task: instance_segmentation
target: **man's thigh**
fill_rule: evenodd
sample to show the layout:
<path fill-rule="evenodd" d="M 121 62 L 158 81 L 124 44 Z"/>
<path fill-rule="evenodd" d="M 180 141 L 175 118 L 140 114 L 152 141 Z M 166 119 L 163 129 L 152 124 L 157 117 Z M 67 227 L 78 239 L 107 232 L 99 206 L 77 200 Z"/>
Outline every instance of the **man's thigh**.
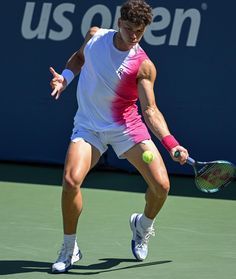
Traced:
<path fill-rule="evenodd" d="M 149 186 L 159 184 L 163 184 L 164 181 L 168 180 L 168 176 L 166 168 L 162 158 L 158 150 L 152 140 L 148 140 L 137 144 L 129 150 L 128 151 L 124 153 L 125 158 L 137 169 L 146 181 L 147 182 Z M 142 153 L 147 150 L 150 150 L 154 155 L 154 160 L 150 163 L 149 164 L 144 162 L 142 158 Z"/>
<path fill-rule="evenodd" d="M 89 143 L 82 139 L 78 141 L 74 142 L 70 142 L 67 153 L 65 163 L 65 171 L 78 171 L 85 176 L 90 169 L 94 167 L 97 163 L 100 157 L 100 153 L 99 150 Z"/>

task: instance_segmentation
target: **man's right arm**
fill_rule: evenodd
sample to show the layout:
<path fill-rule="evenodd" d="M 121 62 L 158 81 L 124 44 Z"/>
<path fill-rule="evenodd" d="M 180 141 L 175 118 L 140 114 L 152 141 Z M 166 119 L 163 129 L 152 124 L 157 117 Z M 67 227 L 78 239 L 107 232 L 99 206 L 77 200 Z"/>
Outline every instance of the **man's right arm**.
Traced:
<path fill-rule="evenodd" d="M 50 71 L 53 76 L 53 78 L 50 83 L 51 86 L 53 91 L 52 90 L 51 96 L 55 97 L 55 100 L 59 98 L 62 91 L 64 91 L 68 84 L 68 82 L 72 81 L 74 77 L 78 75 L 80 72 L 83 65 L 85 61 L 84 54 L 84 49 L 87 43 L 94 35 L 100 28 L 96 27 L 91 27 L 87 33 L 84 41 L 82 45 L 78 51 L 77 51 L 71 56 L 66 64 L 66 67 L 62 74 L 57 73 L 52 67 L 50 67 Z"/>
<path fill-rule="evenodd" d="M 80 72 L 85 60 L 84 59 L 84 49 L 87 43 L 94 35 L 99 29 L 98 27 L 91 27 L 89 31 L 87 33 L 83 44 L 79 50 L 72 55 L 66 64 L 66 69 L 67 69 L 71 70 L 74 74 L 74 76 L 78 75 Z"/>

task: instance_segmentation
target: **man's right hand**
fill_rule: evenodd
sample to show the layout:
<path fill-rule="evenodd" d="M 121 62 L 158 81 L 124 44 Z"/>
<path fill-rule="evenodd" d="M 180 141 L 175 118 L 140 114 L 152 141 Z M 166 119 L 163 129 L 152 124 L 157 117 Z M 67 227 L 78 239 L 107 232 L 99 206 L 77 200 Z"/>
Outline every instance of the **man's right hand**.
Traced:
<path fill-rule="evenodd" d="M 54 69 L 55 68 L 50 67 L 49 69 L 53 77 L 50 83 L 51 87 L 53 91 L 51 92 L 51 96 L 55 97 L 56 101 L 59 98 L 62 92 L 66 87 L 66 81 L 64 77 L 56 72 Z"/>

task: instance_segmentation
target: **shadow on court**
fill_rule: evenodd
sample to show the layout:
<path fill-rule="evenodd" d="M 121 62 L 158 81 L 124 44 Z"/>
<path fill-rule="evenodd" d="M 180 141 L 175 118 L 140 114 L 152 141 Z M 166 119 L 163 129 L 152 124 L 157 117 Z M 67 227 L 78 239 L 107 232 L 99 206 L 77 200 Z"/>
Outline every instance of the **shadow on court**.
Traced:
<path fill-rule="evenodd" d="M 25 183 L 45 185 L 50 185 L 61 186 L 63 171 L 63 166 L 52 166 L 33 164 L 23 164 L 0 162 L 0 181 L 21 183 Z M 146 183 L 140 175 L 136 173 L 129 173 L 124 171 L 110 170 L 106 170 L 98 168 L 91 171 L 86 178 L 84 182 L 83 187 L 96 189 L 100 189 L 142 193 L 146 191 Z M 236 200 L 236 180 L 222 191 L 211 194 L 204 193 L 196 189 L 193 176 L 170 175 L 171 186 L 170 195 L 193 197 Z"/>
<path fill-rule="evenodd" d="M 83 265 L 75 265 L 67 274 L 82 275 L 94 275 L 107 272 L 112 272 L 122 270 L 139 268 L 157 265 L 169 263 L 173 262 L 170 260 L 157 261 L 144 263 L 137 263 L 137 261 L 133 259 L 126 259 L 108 258 L 103 259 L 99 259 L 100 263 L 92 264 L 87 266 Z M 42 273 L 51 273 L 51 263 L 45 262 L 41 262 L 21 260 L 17 261 L 18 260 L 4 260 L 0 262 L 0 275 L 5 275 L 25 273 L 41 272 Z M 124 267 L 116 267 L 122 263 L 130 263 L 132 264 Z"/>
<path fill-rule="evenodd" d="M 22 260 L 1 260 L 0 263 L 0 275 L 6 275 L 23 273 L 38 272 L 49 272 L 51 263 L 43 262 L 30 261 Z"/>

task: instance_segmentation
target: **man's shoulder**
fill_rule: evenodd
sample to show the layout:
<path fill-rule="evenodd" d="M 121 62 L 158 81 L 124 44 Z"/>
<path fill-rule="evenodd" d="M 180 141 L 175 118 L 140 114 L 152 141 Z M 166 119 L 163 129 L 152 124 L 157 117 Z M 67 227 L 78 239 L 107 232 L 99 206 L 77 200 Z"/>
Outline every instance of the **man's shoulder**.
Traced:
<path fill-rule="evenodd" d="M 98 39 L 100 37 L 102 37 L 108 34 L 110 34 L 116 32 L 116 31 L 112 29 L 108 29 L 102 28 L 95 26 L 92 27 L 91 26 L 87 33 L 85 39 L 86 44 L 91 39 L 93 38 L 94 40 L 95 38 Z"/>
<path fill-rule="evenodd" d="M 94 35 L 102 37 L 100 36 L 103 36 L 110 35 L 115 33 L 116 31 L 112 29 L 99 28 L 95 34 Z"/>
<path fill-rule="evenodd" d="M 147 68 L 154 66 L 153 62 L 151 60 L 143 48 L 138 44 L 134 49 L 133 56 L 134 54 L 135 60 L 136 58 L 139 62 L 140 68 L 141 66 L 144 67 L 149 67 Z"/>
<path fill-rule="evenodd" d="M 146 59 L 144 59 L 140 65 L 138 74 L 138 78 L 140 79 L 144 79 L 155 80 L 157 72 L 157 70 L 153 62 L 148 58 Z"/>

